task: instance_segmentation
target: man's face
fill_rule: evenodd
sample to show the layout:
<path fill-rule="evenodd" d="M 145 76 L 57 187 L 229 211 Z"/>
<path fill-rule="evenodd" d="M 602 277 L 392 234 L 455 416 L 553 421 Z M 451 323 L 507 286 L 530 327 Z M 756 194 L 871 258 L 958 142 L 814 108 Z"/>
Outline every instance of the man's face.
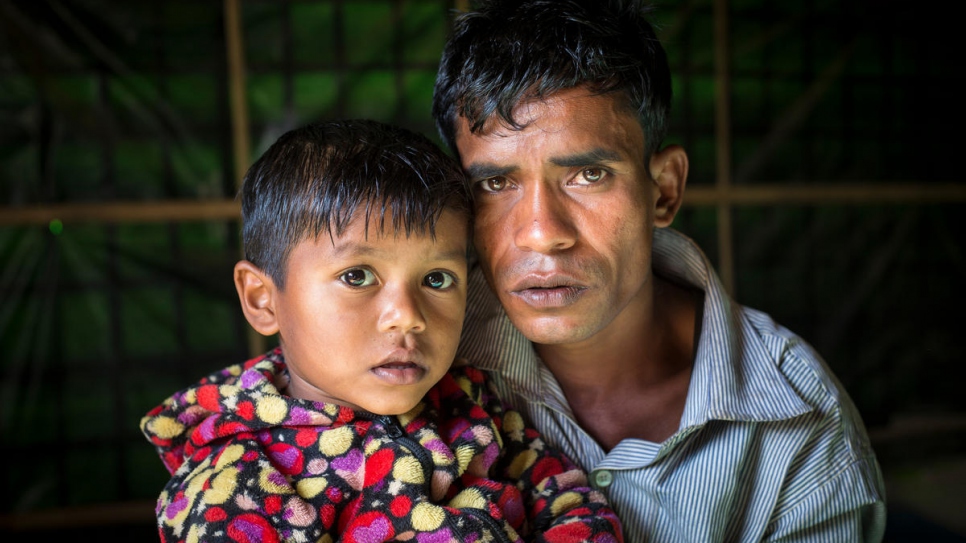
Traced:
<path fill-rule="evenodd" d="M 473 182 L 476 207 L 474 242 L 482 260 L 484 273 L 515 326 L 531 341 L 541 344 L 575 344 L 590 339 L 631 313 L 650 310 L 650 298 L 646 287 L 651 276 L 651 240 L 658 187 L 650 178 L 644 156 L 645 136 L 635 116 L 624 106 L 617 95 L 596 95 L 579 88 L 559 92 L 547 99 L 522 103 L 514 112 L 516 120 L 527 127 L 514 131 L 491 119 L 480 134 L 470 134 L 466 120 L 460 119 L 456 140 L 462 164 Z"/>
<path fill-rule="evenodd" d="M 367 237 L 364 218 L 354 218 L 342 236 L 331 240 L 328 234 L 299 243 L 291 253 L 287 264 L 285 290 L 274 290 L 274 309 L 291 380 L 287 393 L 300 398 L 334 403 L 378 414 L 398 414 L 410 411 L 449 368 L 454 358 L 464 318 L 466 289 L 468 227 L 465 216 L 446 209 L 437 224 L 435 242 L 429 235 L 380 233 L 377 217 L 371 220 Z"/>

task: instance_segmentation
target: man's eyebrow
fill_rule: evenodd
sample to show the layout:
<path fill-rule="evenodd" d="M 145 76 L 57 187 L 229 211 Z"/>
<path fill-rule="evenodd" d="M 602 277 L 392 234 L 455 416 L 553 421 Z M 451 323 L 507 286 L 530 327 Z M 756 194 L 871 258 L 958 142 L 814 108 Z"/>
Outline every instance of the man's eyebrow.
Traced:
<path fill-rule="evenodd" d="M 608 162 L 618 162 L 623 160 L 622 154 L 614 150 L 598 147 L 588 151 L 550 158 L 551 163 L 560 167 L 577 167 Z M 493 177 L 505 176 L 515 171 L 517 168 L 513 166 L 503 166 L 488 162 L 478 162 L 467 165 L 465 171 L 468 177 L 473 180 L 487 179 Z"/>
<path fill-rule="evenodd" d="M 465 167 L 465 172 L 471 180 L 477 180 L 508 175 L 517 169 L 511 166 L 500 166 L 496 164 L 487 162 L 476 162 Z"/>
<path fill-rule="evenodd" d="M 559 167 L 577 167 L 584 166 L 606 162 L 619 162 L 624 158 L 616 151 L 599 147 L 588 151 L 569 155 L 550 158 L 550 162 Z"/>

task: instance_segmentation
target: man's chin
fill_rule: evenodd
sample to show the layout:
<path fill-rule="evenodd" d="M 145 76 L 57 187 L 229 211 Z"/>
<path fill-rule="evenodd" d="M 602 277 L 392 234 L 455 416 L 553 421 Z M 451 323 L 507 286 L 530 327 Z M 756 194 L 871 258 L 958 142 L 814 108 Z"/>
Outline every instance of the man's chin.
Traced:
<path fill-rule="evenodd" d="M 573 318 L 568 316 L 554 316 L 528 317 L 514 319 L 511 315 L 510 320 L 519 331 L 531 342 L 543 345 L 562 345 L 581 341 L 592 334 L 587 333 L 579 323 L 575 322 Z"/>

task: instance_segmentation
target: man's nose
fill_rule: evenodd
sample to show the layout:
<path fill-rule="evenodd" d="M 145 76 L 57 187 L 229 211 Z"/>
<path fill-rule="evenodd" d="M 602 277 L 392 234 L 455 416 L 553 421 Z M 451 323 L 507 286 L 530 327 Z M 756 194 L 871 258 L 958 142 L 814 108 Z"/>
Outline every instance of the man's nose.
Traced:
<path fill-rule="evenodd" d="M 382 294 L 383 300 L 382 310 L 379 319 L 378 325 L 381 332 L 418 333 L 424 331 L 426 327 L 426 320 L 420 301 L 420 294 L 416 286 L 398 286 L 385 288 Z"/>
<path fill-rule="evenodd" d="M 547 185 L 535 184 L 515 206 L 513 219 L 515 223 L 514 241 L 518 249 L 546 254 L 568 249 L 576 243 L 577 233 L 565 196 Z"/>

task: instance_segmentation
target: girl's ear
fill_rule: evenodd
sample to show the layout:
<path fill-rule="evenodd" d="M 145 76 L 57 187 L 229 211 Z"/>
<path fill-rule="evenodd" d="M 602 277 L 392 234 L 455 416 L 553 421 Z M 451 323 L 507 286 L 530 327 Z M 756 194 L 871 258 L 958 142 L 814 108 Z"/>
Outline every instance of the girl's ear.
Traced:
<path fill-rule="evenodd" d="M 682 203 L 689 166 L 687 154 L 680 145 L 672 145 L 653 153 L 650 162 L 650 173 L 656 184 L 658 192 L 655 204 L 655 227 L 666 227 L 671 224 Z"/>
<path fill-rule="evenodd" d="M 253 328 L 259 333 L 266 336 L 271 336 L 279 331 L 276 312 L 274 307 L 278 292 L 273 280 L 259 268 L 247 260 L 242 260 L 235 265 L 233 276 L 242 309 L 246 319 Z"/>

